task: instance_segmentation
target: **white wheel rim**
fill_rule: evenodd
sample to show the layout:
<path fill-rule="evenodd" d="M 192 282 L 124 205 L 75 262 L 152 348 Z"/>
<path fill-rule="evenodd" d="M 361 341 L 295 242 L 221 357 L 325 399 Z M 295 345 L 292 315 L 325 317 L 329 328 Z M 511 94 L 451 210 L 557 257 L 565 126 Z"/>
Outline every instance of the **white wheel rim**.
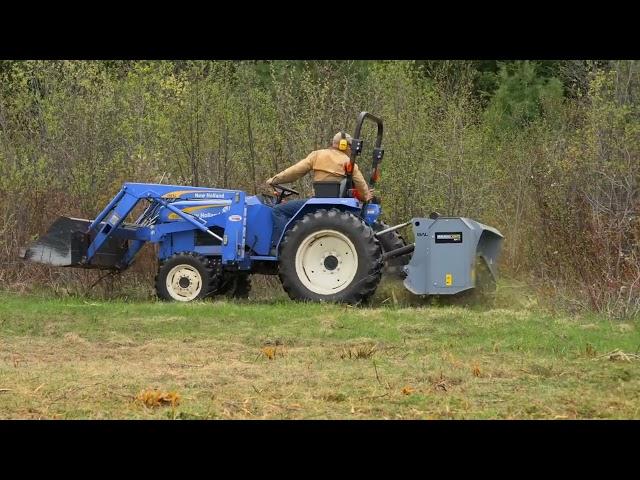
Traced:
<path fill-rule="evenodd" d="M 323 295 L 329 295 L 337 293 L 348 287 L 356 275 L 358 267 L 358 259 L 357 252 L 352 242 L 346 235 L 334 230 L 321 230 L 306 237 L 301 243 L 296 253 L 295 263 L 296 273 L 303 285 L 312 292 Z"/>
<path fill-rule="evenodd" d="M 182 264 L 172 268 L 166 278 L 166 287 L 169 294 L 174 300 L 181 301 L 190 301 L 196 298 L 202 289 L 202 277 L 196 268 L 190 265 Z"/>

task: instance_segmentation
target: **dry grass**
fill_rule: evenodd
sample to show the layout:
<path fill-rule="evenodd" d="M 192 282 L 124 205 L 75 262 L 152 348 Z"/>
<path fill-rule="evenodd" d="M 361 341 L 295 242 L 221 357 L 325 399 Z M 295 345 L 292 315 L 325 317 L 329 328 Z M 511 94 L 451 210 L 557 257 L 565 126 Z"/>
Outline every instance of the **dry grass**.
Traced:
<path fill-rule="evenodd" d="M 207 303 L 192 305 L 55 300 L 0 294 L 0 418 L 46 418 L 291 419 L 386 418 L 390 419 L 473 418 L 638 418 L 640 412 L 640 363 L 635 352 L 640 346 L 638 323 L 628 323 L 624 329 L 602 318 L 555 318 L 536 311 L 485 310 L 454 307 L 352 309 L 338 306 L 283 303 Z"/>

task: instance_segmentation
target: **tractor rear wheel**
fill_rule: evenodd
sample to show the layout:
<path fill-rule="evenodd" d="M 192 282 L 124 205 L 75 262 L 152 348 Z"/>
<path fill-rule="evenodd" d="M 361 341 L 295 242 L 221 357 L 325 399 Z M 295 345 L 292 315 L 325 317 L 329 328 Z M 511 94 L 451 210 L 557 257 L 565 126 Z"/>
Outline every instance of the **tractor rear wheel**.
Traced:
<path fill-rule="evenodd" d="M 320 209 L 303 216 L 286 234 L 280 247 L 279 276 L 284 289 L 291 299 L 297 300 L 343 302 L 354 304 L 366 301 L 375 291 L 381 278 L 381 248 L 370 227 L 361 219 L 348 212 L 335 209 Z"/>
<path fill-rule="evenodd" d="M 214 269 L 210 266 L 206 257 L 193 253 L 186 252 L 173 255 L 160 264 L 155 282 L 157 296 L 161 299 L 171 301 L 179 301 L 186 302 L 203 299 L 209 294 L 214 273 Z"/>

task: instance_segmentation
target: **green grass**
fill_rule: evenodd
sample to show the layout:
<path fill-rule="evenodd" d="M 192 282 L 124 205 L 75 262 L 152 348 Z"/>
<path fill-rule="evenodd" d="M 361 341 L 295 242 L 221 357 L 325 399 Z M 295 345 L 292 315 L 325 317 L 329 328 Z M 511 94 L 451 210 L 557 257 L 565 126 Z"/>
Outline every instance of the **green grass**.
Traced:
<path fill-rule="evenodd" d="M 375 308 L 296 303 L 287 301 L 211 302 L 191 304 L 109 301 L 0 293 L 0 418 L 421 418 L 639 418 L 640 408 L 640 322 L 619 323 L 596 316 L 571 317 L 547 314 L 530 302 L 518 302 L 504 297 L 499 307 L 427 306 L 404 307 L 387 299 Z M 145 407 L 135 396 L 147 388 L 180 394 L 178 406 Z M 607 357 L 615 349 L 629 355 Z"/>

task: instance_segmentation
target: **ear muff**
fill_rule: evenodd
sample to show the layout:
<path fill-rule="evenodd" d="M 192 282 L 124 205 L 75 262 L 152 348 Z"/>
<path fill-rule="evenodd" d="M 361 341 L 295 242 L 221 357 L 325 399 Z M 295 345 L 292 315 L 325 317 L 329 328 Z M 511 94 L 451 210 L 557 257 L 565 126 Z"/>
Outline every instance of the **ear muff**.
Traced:
<path fill-rule="evenodd" d="M 341 131 L 341 139 L 339 143 L 339 150 L 344 151 L 346 151 L 348 148 L 348 141 L 347 141 L 345 132 Z"/>

